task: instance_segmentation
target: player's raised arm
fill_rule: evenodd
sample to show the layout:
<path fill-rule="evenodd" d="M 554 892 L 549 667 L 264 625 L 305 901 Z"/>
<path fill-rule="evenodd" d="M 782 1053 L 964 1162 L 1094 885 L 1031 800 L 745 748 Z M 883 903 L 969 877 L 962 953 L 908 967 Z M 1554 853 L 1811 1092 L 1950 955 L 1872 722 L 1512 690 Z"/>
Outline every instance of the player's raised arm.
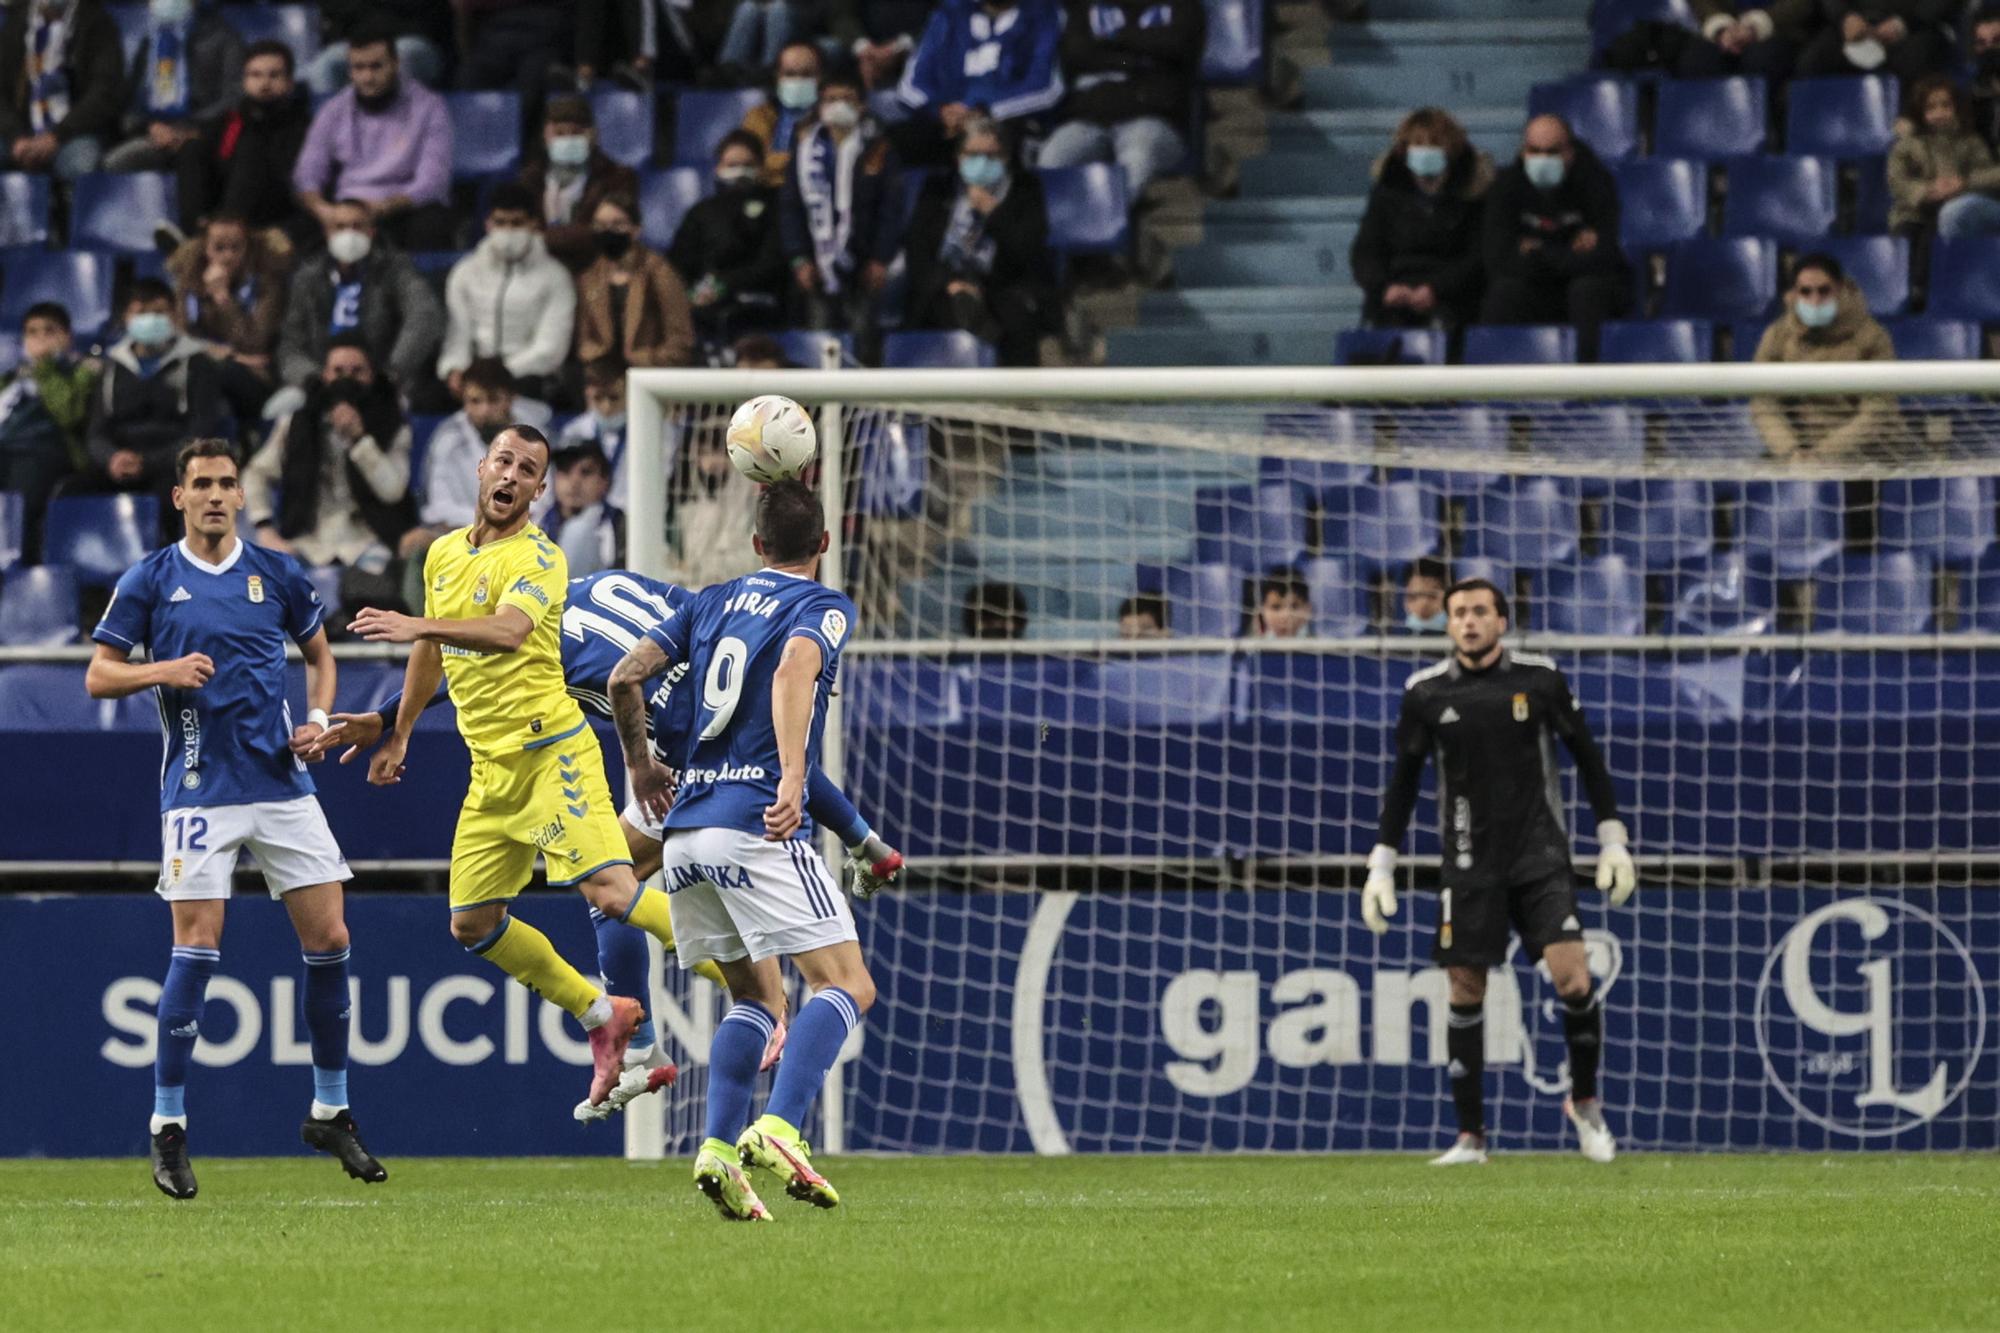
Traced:
<path fill-rule="evenodd" d="M 1596 878 L 1597 888 L 1609 892 L 1612 906 L 1624 905 L 1636 887 L 1636 872 L 1629 849 L 1629 833 L 1619 814 L 1615 786 L 1579 701 L 1558 672 L 1559 696 L 1552 709 L 1553 727 L 1573 757 L 1597 822 L 1597 837 L 1600 847 Z"/>
<path fill-rule="evenodd" d="M 1431 737 L 1410 692 L 1406 690 L 1398 720 L 1396 761 L 1383 797 L 1376 844 L 1369 854 L 1363 894 L 1363 921 L 1374 934 L 1388 931 L 1388 919 L 1398 911 L 1394 889 L 1394 873 L 1399 849 L 1418 800 L 1423 768 L 1431 749 Z"/>
<path fill-rule="evenodd" d="M 360 636 L 371 641 L 399 643 L 425 643 L 490 653 L 511 653 L 520 649 L 533 631 L 534 621 L 525 610 L 504 604 L 490 615 L 463 619 L 441 619 L 411 616 L 370 607 L 355 616 L 351 626 Z"/>
<path fill-rule="evenodd" d="M 773 679 L 771 694 L 772 722 L 781 767 L 776 800 L 763 815 L 767 840 L 780 841 L 790 838 L 803 821 L 807 740 L 813 713 L 816 687 L 825 658 L 818 640 L 804 634 L 795 634 L 788 640 Z"/>
<path fill-rule="evenodd" d="M 647 732 L 646 682 L 675 663 L 686 660 L 688 616 L 669 611 L 661 620 L 645 631 L 612 670 L 607 679 L 607 689 L 634 799 L 655 819 L 664 819 L 672 800 L 670 775 L 654 756 Z"/>

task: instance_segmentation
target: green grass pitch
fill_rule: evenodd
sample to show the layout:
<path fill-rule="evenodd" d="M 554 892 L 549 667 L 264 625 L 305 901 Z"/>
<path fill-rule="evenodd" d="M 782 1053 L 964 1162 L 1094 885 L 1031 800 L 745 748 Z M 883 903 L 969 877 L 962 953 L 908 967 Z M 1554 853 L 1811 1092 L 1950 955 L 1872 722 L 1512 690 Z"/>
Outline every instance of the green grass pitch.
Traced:
<path fill-rule="evenodd" d="M 388 1184 L 364 1188 L 324 1160 L 196 1159 L 202 1196 L 178 1205 L 153 1191 L 144 1161 L 0 1163 L 0 1329 L 507 1329 L 531 1333 L 575 1329 L 1352 1329 L 1895 1329 L 2000 1327 L 2000 1158 L 1989 1156 L 1697 1157 L 1632 1155 L 1605 1169 L 1569 1157 L 1503 1156 L 1486 1168 L 1433 1172 L 1419 1158 L 1341 1157 L 829 1159 L 824 1165 L 847 1202 L 824 1214 L 770 1192 L 775 1225 L 724 1225 L 690 1187 L 688 1164 L 635 1165 L 616 1160 L 392 1160 Z"/>

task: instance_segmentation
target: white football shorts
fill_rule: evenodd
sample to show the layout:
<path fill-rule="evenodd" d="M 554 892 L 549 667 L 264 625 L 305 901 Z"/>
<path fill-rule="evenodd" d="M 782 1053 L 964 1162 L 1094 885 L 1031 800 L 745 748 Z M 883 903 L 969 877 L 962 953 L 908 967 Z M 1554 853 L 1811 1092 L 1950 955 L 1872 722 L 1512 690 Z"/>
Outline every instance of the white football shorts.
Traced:
<path fill-rule="evenodd" d="M 239 852 L 248 849 L 262 871 L 272 899 L 297 888 L 351 879 L 352 875 L 315 796 L 282 801 L 174 809 L 162 815 L 162 868 L 156 892 L 169 901 L 229 899 Z"/>
<path fill-rule="evenodd" d="M 663 846 L 662 884 L 668 893 L 680 967 L 685 971 L 701 961 L 729 961 L 794 955 L 858 938 L 849 904 L 818 851 L 807 841 L 768 842 L 759 836 L 731 828 L 669 830 Z"/>

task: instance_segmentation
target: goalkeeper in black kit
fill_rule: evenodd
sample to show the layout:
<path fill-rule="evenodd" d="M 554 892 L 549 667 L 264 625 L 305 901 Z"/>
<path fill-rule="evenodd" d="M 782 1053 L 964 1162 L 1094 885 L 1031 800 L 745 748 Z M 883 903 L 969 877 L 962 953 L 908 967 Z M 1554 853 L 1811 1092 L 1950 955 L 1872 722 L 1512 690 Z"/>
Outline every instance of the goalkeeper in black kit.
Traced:
<path fill-rule="evenodd" d="M 1579 705 L 1552 659 L 1503 646 L 1509 618 L 1506 597 L 1491 581 L 1472 579 L 1452 584 L 1444 598 L 1453 655 L 1408 677 L 1398 725 L 1396 763 L 1383 801 L 1378 842 L 1369 855 L 1362 914 L 1370 930 L 1384 934 L 1396 909 L 1394 866 L 1419 793 L 1425 760 L 1436 756 L 1443 856 L 1441 901 L 1434 958 L 1448 970 L 1450 1011 L 1446 1045 L 1459 1137 L 1432 1165 L 1484 1164 L 1487 1159 L 1483 1114 L 1484 1002 L 1488 969 L 1504 962 L 1510 925 L 1532 958 L 1544 960 L 1563 1003 L 1571 1087 L 1564 1111 L 1578 1132 L 1581 1152 L 1593 1162 L 1613 1161 L 1617 1145 L 1604 1119 L 1596 1085 L 1602 1042 L 1602 1014 L 1586 962 L 1555 748 L 1558 737 L 1571 751 L 1597 820 L 1600 848 L 1596 882 L 1618 907 L 1634 892 L 1635 872 L 1612 781 Z"/>

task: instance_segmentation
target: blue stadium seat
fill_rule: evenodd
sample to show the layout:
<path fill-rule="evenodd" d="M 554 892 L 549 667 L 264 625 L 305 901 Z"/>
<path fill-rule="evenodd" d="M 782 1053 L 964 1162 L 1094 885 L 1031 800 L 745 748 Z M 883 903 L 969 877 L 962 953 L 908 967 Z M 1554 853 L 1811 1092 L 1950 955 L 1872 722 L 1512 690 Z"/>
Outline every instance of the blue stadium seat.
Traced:
<path fill-rule="evenodd" d="M 653 95 L 625 89 L 602 89 L 592 93 L 590 98 L 599 146 L 613 160 L 632 168 L 644 168 L 651 163 L 655 141 L 655 112 Z"/>
<path fill-rule="evenodd" d="M 1778 288 L 1777 248 L 1770 240 L 1746 237 L 1718 238 L 1700 237 L 1679 243 L 1669 254 L 1661 314 L 1669 316 L 1692 316 L 1720 320 L 1748 319 L 1766 314 L 1773 304 Z"/>
<path fill-rule="evenodd" d="M 1934 605 L 1934 570 L 1929 558 L 1912 551 L 1890 551 L 1877 554 L 1849 556 L 1819 578 L 1815 607 L 1814 628 L 1865 634 L 1921 634 L 1932 629 Z"/>
<path fill-rule="evenodd" d="M 0 327 L 18 329 L 28 307 L 42 301 L 56 301 L 68 309 L 79 343 L 86 343 L 110 321 L 114 260 L 109 255 L 86 251 L 44 253 L 15 250 L 0 263 Z"/>
<path fill-rule="evenodd" d="M 1044 190 L 1050 248 L 1059 254 L 1123 254 L 1128 248 L 1130 203 L 1122 170 L 1111 163 L 1094 163 L 1079 167 L 1042 169 L 1037 172 Z"/>
<path fill-rule="evenodd" d="M 1919 551 L 1941 563 L 1963 567 L 1983 560 L 2000 534 L 1996 529 L 1996 481 L 1991 477 L 1958 476 L 1945 478 L 1882 480 L 1878 497 L 1878 537 L 1882 547 Z"/>
<path fill-rule="evenodd" d="M 1767 572 L 1753 566 L 1740 552 L 1729 552 L 1683 569 L 1674 584 L 1670 631 L 1679 634 L 1758 634 L 1770 632 L 1775 624 L 1776 604 L 1775 587 Z"/>
<path fill-rule="evenodd" d="M 751 88 L 716 91 L 681 91 L 675 100 L 673 165 L 693 165 L 711 171 L 720 142 L 728 133 L 739 128 L 748 111 L 768 100 L 763 90 Z"/>
<path fill-rule="evenodd" d="M 1558 633 L 1636 635 L 1644 632 L 1646 602 L 1645 575 L 1619 555 L 1609 554 L 1572 566 L 1549 570 L 1530 602 L 1530 626 Z"/>
<path fill-rule="evenodd" d="M 1836 172 L 1832 161 L 1818 156 L 1742 156 L 1727 164 L 1723 232 L 1726 236 L 1770 236 L 1788 245 L 1801 246 L 1816 242 L 1832 230 L 1835 219 Z"/>
<path fill-rule="evenodd" d="M 1206 37 L 1200 72 L 1201 83 L 1213 86 L 1237 86 L 1261 83 L 1264 64 L 1265 28 L 1264 5 L 1256 0 L 1205 0 L 1206 20 Z"/>
<path fill-rule="evenodd" d="M 11 569 L 20 562 L 24 547 L 25 517 L 24 501 L 21 494 L 13 491 L 0 491 L 0 575 Z"/>
<path fill-rule="evenodd" d="M 1195 560 L 1199 563 L 1221 563 L 1243 571 L 1259 572 L 1277 566 L 1298 564 L 1306 548 L 1306 518 L 1300 491 L 1288 484 L 1250 486 L 1244 485 L 1199 490 L 1195 497 Z"/>
<path fill-rule="evenodd" d="M 1632 156 L 1638 149 L 1638 102 L 1636 85 L 1625 79 L 1600 75 L 1585 75 L 1566 80 L 1533 85 L 1529 95 L 1529 115 L 1553 114 L 1563 118 L 1578 138 L 1585 141 L 1606 164 L 1618 163 Z"/>
<path fill-rule="evenodd" d="M 1704 162 L 1680 158 L 1656 157 L 1619 164 L 1616 171 L 1620 200 L 1620 241 L 1629 255 L 1665 250 L 1678 242 L 1704 234 L 1707 217 L 1707 168 Z"/>
<path fill-rule="evenodd" d="M 1576 329 L 1568 325 L 1473 325 L 1466 330 L 1462 358 L 1464 363 L 1470 365 L 1543 364 L 1573 364 L 1577 361 Z"/>
<path fill-rule="evenodd" d="M 509 91 L 445 93 L 453 130 L 453 174 L 456 179 L 469 180 L 512 175 L 519 167 L 522 119 L 519 93 Z"/>
<path fill-rule="evenodd" d="M 840 346 L 843 364 L 854 364 L 854 349 L 851 335 L 817 330 L 791 329 L 772 331 L 769 335 L 777 342 L 787 362 L 794 366 L 810 369 L 822 369 L 822 350 L 825 340 L 832 336 Z"/>
<path fill-rule="evenodd" d="M 885 368 L 938 368 L 991 369 L 998 363 L 994 346 L 963 330 L 923 330 L 890 333 L 883 340 L 883 364 Z"/>
<path fill-rule="evenodd" d="M 318 54 L 318 6 L 305 4 L 231 4 L 222 6 L 219 12 L 241 37 L 246 45 L 266 39 L 282 42 L 292 51 L 296 64 L 302 67 Z"/>
<path fill-rule="evenodd" d="M 1994 551 L 1975 565 L 1969 577 L 1961 586 L 1961 599 L 1966 611 L 1960 622 L 1962 628 L 1986 632 L 2000 632 L 2000 551 Z"/>
<path fill-rule="evenodd" d="M 1879 234 L 1887 232 L 1891 203 L 1886 176 L 1886 156 L 1872 156 L 1858 160 L 1853 164 L 1855 175 L 1855 207 L 1852 231 L 1858 234 Z"/>
<path fill-rule="evenodd" d="M 1107 661 L 1099 671 L 1099 687 L 1103 691 L 1105 724 L 1113 727 L 1200 726 L 1224 722 L 1228 711 L 1232 679 L 1231 660 L 1225 653 L 1193 656 L 1153 656 Z"/>
<path fill-rule="evenodd" d="M 157 253 L 152 231 L 159 223 L 178 219 L 176 179 L 168 173 L 139 172 L 88 174 L 75 181 L 70 243 L 76 248 L 132 255 Z"/>
<path fill-rule="evenodd" d="M 1910 241 L 1902 236 L 1873 235 L 1830 237 L 1814 241 L 1810 247 L 1833 257 L 1862 290 L 1871 313 L 1878 318 L 1900 315 L 1907 310 L 1910 298 Z"/>
<path fill-rule="evenodd" d="M 0 173 L 0 247 L 46 245 L 50 235 L 50 178 L 45 175 L 15 172 Z"/>
<path fill-rule="evenodd" d="M 1370 618 L 1368 593 L 1348 561 L 1336 558 L 1320 558 L 1306 562 L 1302 568 L 1313 612 L 1311 632 L 1316 635 L 1331 637 L 1353 637 L 1367 633 Z"/>
<path fill-rule="evenodd" d="M 1447 342 L 1442 331 L 1433 329 L 1350 329 L 1340 333 L 1336 339 L 1335 362 L 1340 365 L 1382 364 L 1444 365 Z"/>
<path fill-rule="evenodd" d="M 1596 402 L 1558 402 L 1540 401 L 1527 404 L 1522 415 L 1527 420 L 1534 450 L 1555 456 L 1584 459 L 1609 465 L 1641 462 L 1644 449 L 1643 417 L 1631 404 Z M 1603 477 L 1586 479 L 1586 491 L 1604 486 Z"/>
<path fill-rule="evenodd" d="M 7 574 L 0 588 L 0 646 L 54 646 L 74 641 L 78 631 L 78 586 L 74 571 L 66 567 L 46 565 L 17 569 Z"/>
<path fill-rule="evenodd" d="M 1707 320 L 1674 319 L 1651 321 L 1609 321 L 1601 326 L 1599 359 L 1601 363 L 1621 364 L 1709 362 L 1713 355 L 1713 327 Z"/>
<path fill-rule="evenodd" d="M 1888 75 L 1855 76 L 1793 79 L 1787 86 L 1787 148 L 1789 152 L 1820 154 L 1845 160 L 1887 154 L 1894 141 L 1894 128 L 1900 93 L 1897 79 Z"/>
<path fill-rule="evenodd" d="M 58 497 L 49 504 L 44 539 L 44 563 L 71 566 L 85 586 L 109 586 L 158 542 L 159 502 L 151 495 L 120 494 Z"/>
<path fill-rule="evenodd" d="M 1649 571 L 1665 570 L 1709 557 L 1714 547 L 1715 495 L 1710 481 L 1678 478 L 1627 478 L 1614 482 L 1603 516 L 1608 549 L 1636 568 Z"/>
<path fill-rule="evenodd" d="M 1927 313 L 1933 316 L 1953 317 L 1981 322 L 2000 321 L 2000 237 L 1979 237 L 1933 242 L 1930 267 L 1930 294 Z"/>
<path fill-rule="evenodd" d="M 413 267 L 420 273 L 438 279 L 441 283 L 448 275 L 450 270 L 465 257 L 465 252 L 452 250 L 436 251 L 406 251 Z"/>
<path fill-rule="evenodd" d="M 1597 0 L 1588 8 L 1593 52 L 1601 52 L 1616 38 L 1640 22 L 1653 22 L 1693 29 L 1698 26 L 1687 0 Z"/>
<path fill-rule="evenodd" d="M 1767 89 L 1762 78 L 1732 77 L 1719 79 L 1663 80 L 1659 84 L 1653 147 L 1654 155 L 1669 157 L 1722 158 L 1763 151 L 1767 135 Z"/>
<path fill-rule="evenodd" d="M 1730 326 L 1733 360 L 1746 362 L 1755 360 L 1755 352 L 1772 320 L 1767 317 L 1760 316 L 1752 319 L 1735 321 Z"/>
<path fill-rule="evenodd" d="M 1138 568 L 1136 586 L 1139 591 L 1161 595 L 1167 607 L 1167 628 L 1176 636 L 1235 637 L 1243 627 L 1245 587 L 1243 573 L 1227 564 L 1209 563 L 1190 565 L 1143 565 Z"/>
<path fill-rule="evenodd" d="M 1898 358 L 1902 360 L 1975 360 L 1981 357 L 1981 332 L 1978 324 L 1969 321 L 1924 317 L 1907 317 L 1883 322 L 1891 337 Z"/>
<path fill-rule="evenodd" d="M 1577 486 L 1572 480 L 1544 477 L 1513 477 L 1475 498 L 1467 517 L 1466 553 L 1490 559 L 1517 570 L 1548 569 L 1574 560 L 1580 544 L 1580 521 Z"/>
<path fill-rule="evenodd" d="M 1838 556 L 1842 547 L 1844 503 L 1840 481 L 1785 480 L 1754 482 L 1746 486 L 1739 518 L 1742 551 L 1758 563 L 1788 578 L 1809 575 Z"/>
<path fill-rule="evenodd" d="M 1340 495 L 1341 508 L 1329 507 L 1323 516 L 1325 527 L 1321 545 L 1350 560 L 1367 575 L 1395 569 L 1420 556 L 1432 553 L 1439 546 L 1438 496 L 1431 488 L 1417 481 L 1394 481 L 1379 485 L 1356 485 Z"/>
<path fill-rule="evenodd" d="M 670 248 L 681 221 L 687 212 L 710 192 L 713 176 L 709 169 L 688 166 L 640 173 L 640 201 L 643 238 L 648 246 L 662 252 Z"/>

